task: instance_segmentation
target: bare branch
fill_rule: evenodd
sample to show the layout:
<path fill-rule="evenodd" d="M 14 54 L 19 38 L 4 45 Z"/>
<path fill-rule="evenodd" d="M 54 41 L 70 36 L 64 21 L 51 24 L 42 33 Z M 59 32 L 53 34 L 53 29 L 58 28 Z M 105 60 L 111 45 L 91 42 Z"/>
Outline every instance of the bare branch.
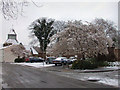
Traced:
<path fill-rule="evenodd" d="M 30 6 L 29 5 L 30 1 L 32 3 L 37 7 L 41 7 L 43 5 L 38 6 L 40 5 L 36 5 L 38 4 L 36 3 L 32 0 L 31 1 L 23 0 L 18 1 L 20 0 L 1 0 L 0 3 L 1 3 L 1 7 L 2 13 L 5 19 L 7 20 L 12 19 L 16 20 L 20 14 L 22 17 L 24 13 L 24 7 Z"/>

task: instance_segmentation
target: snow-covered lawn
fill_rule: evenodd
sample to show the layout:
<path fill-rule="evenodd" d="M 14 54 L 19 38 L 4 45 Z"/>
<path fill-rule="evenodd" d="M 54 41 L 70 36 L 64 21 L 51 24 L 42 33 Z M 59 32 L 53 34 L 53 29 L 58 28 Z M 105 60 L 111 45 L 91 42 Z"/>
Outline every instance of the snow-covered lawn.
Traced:
<path fill-rule="evenodd" d="M 93 73 L 77 73 L 63 72 L 53 72 L 56 73 L 58 75 L 67 77 L 80 80 L 85 81 L 93 82 L 92 81 L 95 83 L 102 83 L 108 85 L 114 86 L 115 87 L 119 87 L 117 71 L 113 71 L 115 72 L 107 72 Z M 115 73 L 113 76 L 112 73 Z"/>
<path fill-rule="evenodd" d="M 54 64 L 48 64 L 44 63 L 44 65 L 41 61 L 40 63 L 12 63 L 10 64 L 15 64 L 25 66 L 29 66 L 37 68 L 41 68 L 46 67 L 54 66 Z"/>
<path fill-rule="evenodd" d="M 89 70 L 91 69 L 81 70 L 71 70 L 74 72 L 69 71 L 71 72 L 55 72 L 53 73 L 57 73 L 55 74 L 63 76 L 76 79 L 86 81 L 92 81 L 96 83 L 102 83 L 107 85 L 116 86 L 114 87 L 119 87 L 118 83 L 119 75 L 117 70 L 120 69 L 120 62 L 110 62 L 110 66 L 97 68 L 95 69 L 93 69 Z M 104 72 L 94 72 L 93 74 L 93 71 L 106 71 Z"/>
<path fill-rule="evenodd" d="M 103 83 L 109 85 L 115 86 L 118 87 L 118 79 L 112 79 L 109 77 L 104 77 L 104 78 L 101 76 L 93 76 L 95 77 L 91 76 L 86 78 L 88 80 L 98 80 L 99 83 Z"/>
<path fill-rule="evenodd" d="M 103 78 L 98 82 L 103 83 L 109 85 L 111 85 L 117 87 L 118 87 L 118 83 L 119 85 L 118 80 L 119 79 L 115 79 L 105 78 L 103 80 Z"/>
<path fill-rule="evenodd" d="M 87 81 L 85 80 L 99 80 L 96 82 L 101 83 L 114 86 L 117 87 L 118 87 L 118 83 L 119 85 L 118 81 L 119 77 L 118 79 L 119 76 L 118 71 L 110 71 L 108 72 L 102 72 L 98 73 L 100 72 L 96 73 L 98 72 L 94 73 L 90 72 L 92 73 L 84 73 L 84 75 L 80 75 L 82 76 L 80 78 L 77 74 L 76 77 L 78 79 L 83 80 Z M 81 70 L 84 71 L 92 71 L 96 70 L 94 71 L 105 70 L 116 70 L 120 69 L 120 62 L 116 61 L 117 62 L 109 62 L 110 66 L 98 68 L 96 69 L 90 70 L 86 69 L 88 70 Z"/>
<path fill-rule="evenodd" d="M 117 62 L 109 62 L 110 66 L 104 67 L 102 68 L 107 69 L 120 69 L 120 62 L 116 61 Z"/>
<path fill-rule="evenodd" d="M 108 63 L 112 66 L 120 66 L 120 62 L 116 61 L 117 62 L 110 62 Z"/>
<path fill-rule="evenodd" d="M 102 67 L 105 69 L 116 69 L 114 70 L 119 69 L 120 69 L 120 67 L 116 66 L 109 66 L 107 67 Z"/>

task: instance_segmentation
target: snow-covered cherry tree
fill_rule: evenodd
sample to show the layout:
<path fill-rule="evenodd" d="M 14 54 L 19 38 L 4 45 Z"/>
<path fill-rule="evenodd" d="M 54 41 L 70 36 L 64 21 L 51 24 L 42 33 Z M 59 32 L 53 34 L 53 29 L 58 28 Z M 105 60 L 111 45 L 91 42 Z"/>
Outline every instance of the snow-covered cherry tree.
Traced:
<path fill-rule="evenodd" d="M 61 21 L 57 20 L 53 23 L 53 29 L 57 32 L 55 33 L 60 32 L 63 30 L 65 29 L 63 28 L 65 28 L 67 23 L 65 21 Z"/>
<path fill-rule="evenodd" d="M 107 45 L 111 46 L 113 42 L 112 42 L 109 37 L 109 39 L 107 38 L 104 31 L 102 30 L 98 30 L 99 28 L 95 25 L 91 23 L 84 24 L 80 21 L 69 21 L 67 27 L 63 31 L 58 33 L 51 38 L 51 45 L 49 45 L 48 50 L 47 48 L 48 53 L 52 55 L 57 56 L 62 55 L 60 56 L 75 55 L 82 56 L 82 58 L 89 57 L 94 57 L 98 55 L 99 54 L 106 54 L 108 53 L 107 49 Z"/>
<path fill-rule="evenodd" d="M 106 37 L 108 37 L 112 39 L 115 45 L 116 42 L 117 43 L 118 40 L 117 35 L 118 37 L 118 32 L 117 27 L 114 22 L 110 21 L 111 20 L 107 20 L 100 18 L 96 18 L 96 19 L 92 21 L 92 25 L 93 23 L 98 29 L 99 30 L 103 30 L 105 33 Z"/>

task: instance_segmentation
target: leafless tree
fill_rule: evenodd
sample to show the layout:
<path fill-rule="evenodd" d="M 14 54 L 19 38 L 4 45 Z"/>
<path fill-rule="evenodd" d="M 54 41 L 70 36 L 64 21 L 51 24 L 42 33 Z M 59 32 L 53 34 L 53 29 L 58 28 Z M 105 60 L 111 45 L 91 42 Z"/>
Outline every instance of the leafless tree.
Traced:
<path fill-rule="evenodd" d="M 40 7 L 43 5 L 37 5 L 37 3 L 32 0 L 27 1 L 29 0 L 0 0 L 0 4 L 2 13 L 4 17 L 6 20 L 13 19 L 17 19 L 18 17 L 18 15 L 23 15 L 24 11 L 24 7 L 26 7 L 30 5 L 30 3 L 33 3 L 35 6 Z"/>

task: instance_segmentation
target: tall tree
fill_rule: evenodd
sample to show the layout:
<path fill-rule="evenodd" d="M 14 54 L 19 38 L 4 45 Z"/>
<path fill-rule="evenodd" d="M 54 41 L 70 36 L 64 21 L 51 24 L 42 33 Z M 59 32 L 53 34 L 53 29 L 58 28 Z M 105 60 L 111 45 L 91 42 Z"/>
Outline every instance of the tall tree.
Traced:
<path fill-rule="evenodd" d="M 47 46 L 50 42 L 50 38 L 54 33 L 53 26 L 54 20 L 52 19 L 41 18 L 36 20 L 29 26 L 30 31 L 31 30 L 33 31 L 31 31 L 33 35 L 33 36 L 37 37 L 37 38 L 39 42 L 40 48 L 44 54 L 45 52 L 46 54 L 46 50 Z"/>

